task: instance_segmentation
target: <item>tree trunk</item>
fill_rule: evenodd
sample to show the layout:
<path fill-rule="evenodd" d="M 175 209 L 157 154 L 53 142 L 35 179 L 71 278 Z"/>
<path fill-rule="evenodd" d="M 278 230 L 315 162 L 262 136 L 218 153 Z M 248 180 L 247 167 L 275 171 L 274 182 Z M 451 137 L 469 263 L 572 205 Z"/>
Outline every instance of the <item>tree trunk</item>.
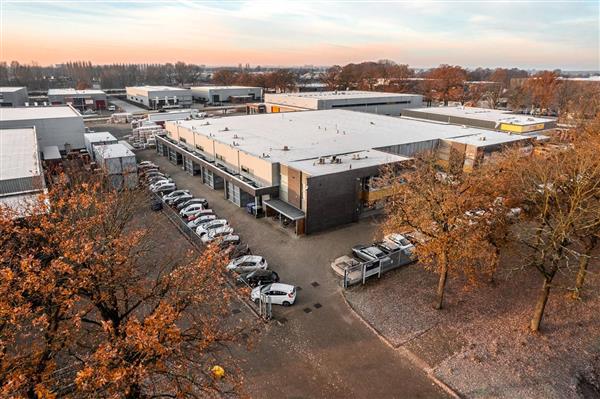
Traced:
<path fill-rule="evenodd" d="M 535 309 L 533 318 L 530 324 L 530 329 L 534 332 L 539 331 L 540 326 L 544 312 L 547 301 L 549 296 L 551 285 L 551 279 L 545 276 L 543 286 L 538 298 Z"/>
<path fill-rule="evenodd" d="M 448 271 L 446 256 L 442 254 L 440 261 L 440 275 L 438 283 L 437 292 L 437 301 L 435 309 L 439 310 L 443 308 L 443 300 Z"/>

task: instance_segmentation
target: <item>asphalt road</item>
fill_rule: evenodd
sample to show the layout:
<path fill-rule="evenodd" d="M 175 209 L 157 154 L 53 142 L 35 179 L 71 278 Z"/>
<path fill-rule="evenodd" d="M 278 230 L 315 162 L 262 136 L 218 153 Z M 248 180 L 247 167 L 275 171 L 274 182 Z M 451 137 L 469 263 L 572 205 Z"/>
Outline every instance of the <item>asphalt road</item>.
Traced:
<path fill-rule="evenodd" d="M 375 221 L 367 220 L 328 232 L 297 238 L 266 218 L 256 219 L 238 207 L 224 199 L 222 191 L 215 191 L 202 184 L 197 176 L 191 176 L 152 150 L 138 152 L 138 160 L 152 160 L 173 177 L 178 187 L 190 189 L 194 195 L 207 198 L 212 209 L 221 217 L 226 218 L 255 254 L 264 256 L 273 270 L 277 271 L 283 282 L 301 287 L 296 303 L 288 308 L 274 306 L 275 321 L 270 322 L 251 351 L 240 352 L 246 387 L 252 397 L 261 398 L 431 398 L 448 397 L 445 393 L 427 377 L 425 373 L 384 343 L 351 312 L 342 297 L 337 279 L 330 270 L 330 261 L 349 252 L 352 245 L 371 242 L 376 229 Z"/>
<path fill-rule="evenodd" d="M 144 113 L 149 111 L 145 109 L 132 104 L 123 100 L 115 98 L 116 97 L 109 97 L 108 102 L 124 110 L 120 112 L 137 113 Z"/>

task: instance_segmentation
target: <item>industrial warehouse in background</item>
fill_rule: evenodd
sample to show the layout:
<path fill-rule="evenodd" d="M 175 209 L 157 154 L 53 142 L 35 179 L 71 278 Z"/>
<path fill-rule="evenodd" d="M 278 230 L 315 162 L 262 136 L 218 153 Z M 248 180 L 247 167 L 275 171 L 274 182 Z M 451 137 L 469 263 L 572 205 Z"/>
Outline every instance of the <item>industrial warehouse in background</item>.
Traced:
<path fill-rule="evenodd" d="M 25 127 L 21 128 L 0 128 L 0 205 L 5 206 L 15 212 L 15 217 L 27 216 L 29 205 L 37 205 L 38 196 L 46 190 L 45 181 L 40 156 L 35 127 Z"/>
<path fill-rule="evenodd" d="M 340 109 L 394 116 L 402 115 L 404 109 L 421 107 L 423 103 L 423 96 L 415 94 L 405 94 L 363 91 L 329 91 L 325 92 L 285 93 L 274 94 L 265 93 L 264 104 L 254 104 L 248 106 L 248 113 L 270 113 L 315 110 Z"/>
<path fill-rule="evenodd" d="M 411 162 L 411 158 L 424 151 L 439 151 L 441 162 L 449 145 L 465 154 L 464 169 L 468 170 L 506 145 L 519 144 L 529 146 L 534 138 L 486 130 L 342 110 L 324 110 L 320 111 L 238 116 L 207 120 L 193 120 L 166 122 L 166 136 L 157 136 L 157 153 L 168 157 L 172 163 L 181 165 L 188 173 L 199 176 L 199 181 L 215 189 L 223 189 L 225 198 L 239 206 L 246 206 L 249 202 L 258 209 L 263 209 L 267 216 L 278 216 L 299 234 L 311 233 L 355 221 L 377 209 L 387 192 L 374 183 L 383 165 L 394 164 L 400 167 Z"/>
<path fill-rule="evenodd" d="M 86 110 L 102 110 L 107 108 L 107 96 L 104 91 L 95 89 L 78 90 L 71 88 L 64 89 L 48 89 L 48 100 L 49 104 L 54 105 L 68 104 L 82 112 Z"/>
<path fill-rule="evenodd" d="M 61 105 L 49 107 L 27 107 L 5 108 L 0 112 L 0 128 L 4 129 L 9 128 L 20 128 L 35 127 L 39 148 L 43 148 L 52 146 L 56 146 L 63 152 L 85 148 L 84 137 L 85 128 L 82 115 L 75 109 L 68 105 Z"/>
<path fill-rule="evenodd" d="M 189 108 L 192 104 L 192 94 L 190 90 L 182 88 L 163 86 L 136 86 L 132 87 L 126 87 L 126 97 L 129 101 L 140 104 L 149 109 L 154 110 L 177 108 Z"/>
<path fill-rule="evenodd" d="M 25 106 L 28 101 L 28 92 L 26 87 L 0 87 L 0 107 L 18 107 Z"/>
<path fill-rule="evenodd" d="M 554 128 L 558 125 L 555 119 L 534 117 L 522 114 L 516 114 L 510 111 L 504 110 L 459 106 L 454 107 L 433 107 L 409 109 L 402 113 L 402 117 L 407 117 L 430 121 L 496 130 L 514 133 L 531 133 Z"/>
<path fill-rule="evenodd" d="M 223 103 L 244 103 L 258 101 L 262 101 L 263 93 L 263 89 L 259 87 L 239 86 L 194 86 L 190 88 L 194 100 L 209 105 L 219 105 Z"/>

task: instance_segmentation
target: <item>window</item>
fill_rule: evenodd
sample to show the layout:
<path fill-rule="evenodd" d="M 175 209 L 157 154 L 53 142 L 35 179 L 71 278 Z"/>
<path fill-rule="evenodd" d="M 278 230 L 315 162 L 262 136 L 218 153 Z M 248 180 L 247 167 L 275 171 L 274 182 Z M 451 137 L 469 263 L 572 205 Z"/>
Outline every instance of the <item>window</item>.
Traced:
<path fill-rule="evenodd" d="M 201 146 L 197 144 L 195 145 L 196 149 L 197 149 L 201 151 L 204 151 L 204 148 Z"/>
<path fill-rule="evenodd" d="M 253 174 L 253 170 L 252 170 L 249 168 L 243 165 L 241 165 L 241 171 L 248 174 Z"/>
<path fill-rule="evenodd" d="M 185 143 L 187 143 L 186 139 L 182 137 L 180 137 L 180 142 Z"/>
<path fill-rule="evenodd" d="M 224 162 L 225 162 L 225 158 L 221 155 L 217 154 L 215 154 L 215 158 Z"/>

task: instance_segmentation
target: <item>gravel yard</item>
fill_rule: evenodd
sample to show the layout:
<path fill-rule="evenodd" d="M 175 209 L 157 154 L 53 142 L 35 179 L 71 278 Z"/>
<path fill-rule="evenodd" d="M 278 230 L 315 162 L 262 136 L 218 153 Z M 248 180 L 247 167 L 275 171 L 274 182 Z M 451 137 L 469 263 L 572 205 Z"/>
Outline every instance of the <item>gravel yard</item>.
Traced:
<path fill-rule="evenodd" d="M 466 289 L 460 281 L 451 280 L 446 292 L 446 304 L 443 310 L 437 311 L 432 308 L 437 277 L 416 263 L 382 277 L 380 281 L 372 280 L 366 285 L 353 288 L 344 293 L 352 307 L 394 346 L 408 349 L 430 367 L 435 375 L 466 398 L 600 398 L 597 376 L 591 370 L 600 370 L 600 265 L 598 261 L 590 264 L 586 294 L 582 301 L 572 301 L 569 297 L 572 280 L 558 275 L 546 309 L 541 335 L 533 335 L 527 328 L 541 281 L 539 273 L 534 270 L 510 270 L 514 263 L 505 260 L 497 275 L 496 284 L 484 284 Z"/>

